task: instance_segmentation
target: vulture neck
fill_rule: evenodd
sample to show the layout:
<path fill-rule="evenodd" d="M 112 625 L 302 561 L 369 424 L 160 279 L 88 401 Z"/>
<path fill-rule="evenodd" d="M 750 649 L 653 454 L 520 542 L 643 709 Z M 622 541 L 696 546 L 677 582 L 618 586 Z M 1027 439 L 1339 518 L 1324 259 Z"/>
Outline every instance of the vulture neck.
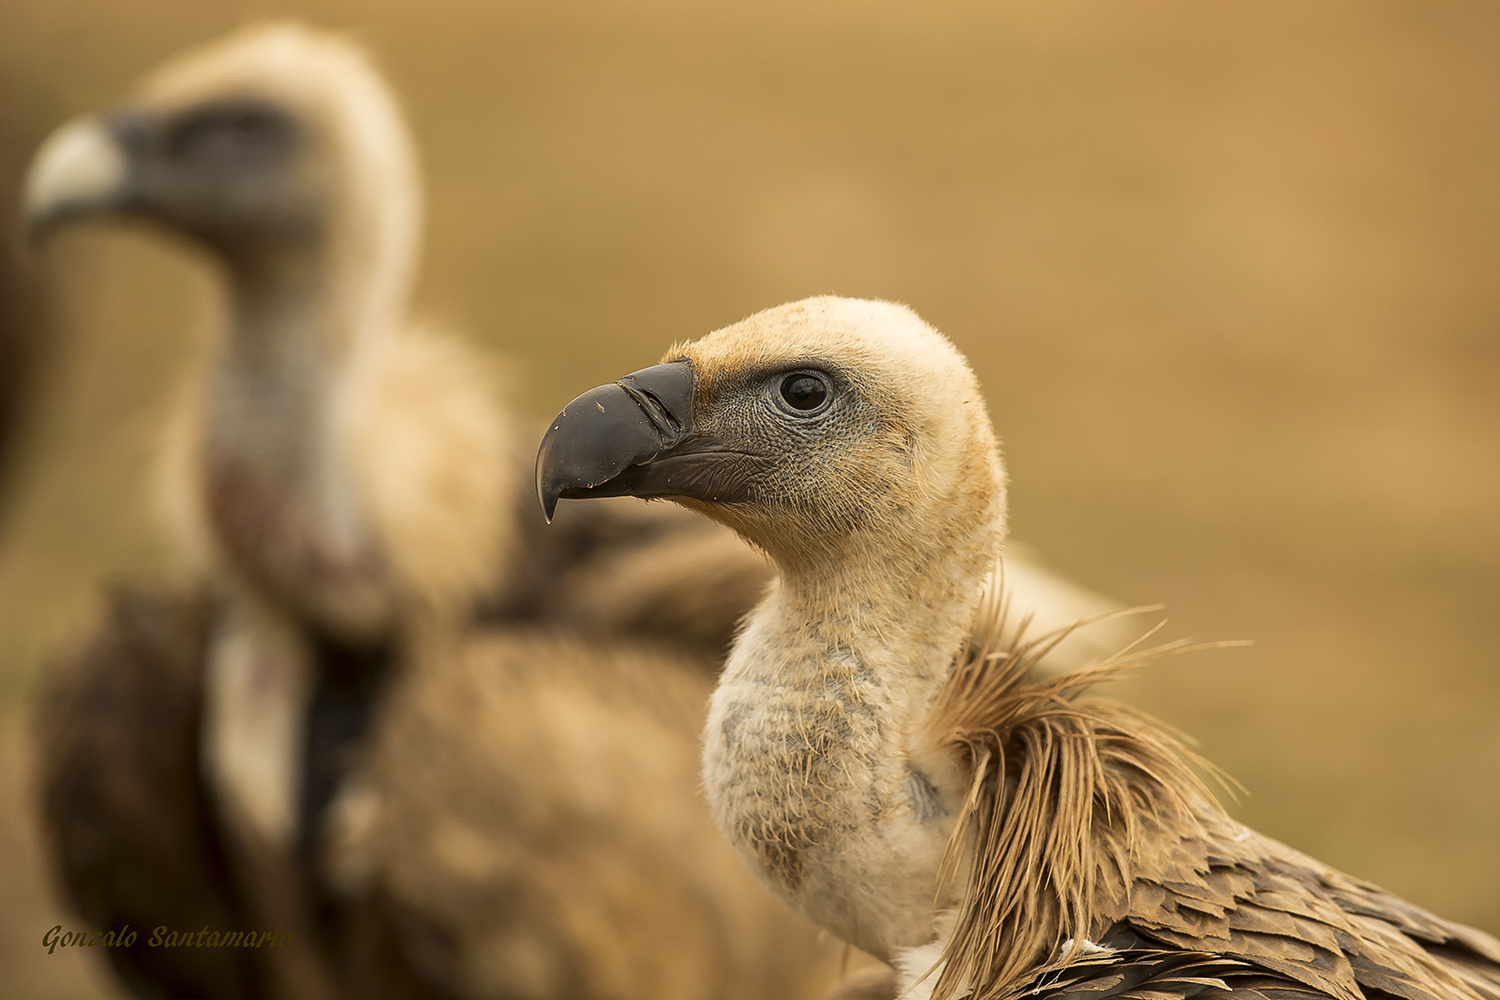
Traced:
<path fill-rule="evenodd" d="M 256 415 L 261 426 L 283 418 L 309 431 L 308 418 L 318 419 L 334 396 L 329 390 L 346 373 L 360 350 L 377 342 L 388 330 L 370 317 L 369 301 L 373 296 L 369 281 L 330 260 L 327 251 L 298 251 L 236 264 L 230 272 L 229 330 L 215 377 L 242 392 L 262 394 L 268 408 Z"/>
<path fill-rule="evenodd" d="M 361 349 L 380 344 L 404 319 L 416 241 L 415 206 L 393 197 L 384 212 L 346 212 L 327 225 L 322 237 L 282 246 L 244 250 L 224 248 L 231 294 L 231 313 L 227 365 L 256 373 L 269 382 L 277 382 L 306 359 L 316 357 L 337 369 Z"/>
<path fill-rule="evenodd" d="M 352 640 L 367 642 L 385 633 L 392 610 L 386 571 L 364 507 L 347 436 L 372 366 L 363 363 L 389 341 L 403 317 L 414 227 L 399 219 L 337 220 L 324 239 L 306 244 L 227 254 L 229 293 L 229 331 L 211 375 L 205 415 L 206 496 L 214 531 L 232 562 L 254 585 L 310 623 Z"/>
<path fill-rule="evenodd" d="M 809 632 L 817 636 L 813 651 L 832 650 L 854 654 L 872 673 L 869 682 L 896 695 L 895 707 L 920 717 L 949 673 L 955 655 L 967 639 L 988 573 L 998 557 L 1003 529 L 987 523 L 967 535 L 938 537 L 933 545 L 905 543 L 894 551 L 884 546 L 852 545 L 836 558 L 820 565 L 781 569 L 776 628 L 788 639 Z M 817 656 L 786 665 L 813 676 L 824 668 Z"/>
<path fill-rule="evenodd" d="M 1003 485 L 974 505 L 939 505 L 922 531 L 888 533 L 862 543 L 860 538 L 819 564 L 782 565 L 778 584 L 747 620 L 713 700 L 705 742 L 705 784 L 721 825 L 770 887 L 810 918 L 875 956 L 890 959 L 895 949 L 926 944 L 933 935 L 934 901 L 941 910 L 954 902 L 938 884 L 938 869 L 966 787 L 954 761 L 914 758 L 917 733 L 965 643 L 1004 536 L 1005 512 Z"/>
<path fill-rule="evenodd" d="M 228 285 L 228 329 L 209 373 L 196 459 L 209 533 L 230 577 L 246 591 L 217 639 L 207 682 L 204 732 L 206 768 L 234 823 L 242 819 L 257 838 L 307 859 L 317 817 L 338 788 L 353 743 L 361 738 L 393 665 L 401 628 L 397 585 L 371 507 L 368 467 L 388 456 L 357 451 L 369 443 L 357 433 L 389 400 L 384 381 L 405 313 L 419 220 L 416 177 L 400 132 L 390 131 L 382 155 L 349 156 L 328 172 L 340 180 L 321 221 L 305 239 L 217 245 Z"/>

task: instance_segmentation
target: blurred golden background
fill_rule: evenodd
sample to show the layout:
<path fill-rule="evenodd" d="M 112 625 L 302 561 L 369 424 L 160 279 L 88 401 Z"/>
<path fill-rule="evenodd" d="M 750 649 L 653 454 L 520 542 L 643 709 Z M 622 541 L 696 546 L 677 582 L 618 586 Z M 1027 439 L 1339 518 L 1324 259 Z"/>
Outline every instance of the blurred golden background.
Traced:
<path fill-rule="evenodd" d="M 420 306 L 516 359 L 518 405 L 542 419 L 582 389 L 656 360 L 665 346 L 789 299 L 825 292 L 903 300 L 951 336 L 976 364 L 1010 459 L 1014 531 L 1064 574 L 1130 602 L 1166 602 L 1172 635 L 1255 639 L 1255 647 L 1179 657 L 1130 681 L 1127 694 L 1189 732 L 1252 792 L 1236 809 L 1247 822 L 1448 917 L 1500 932 L 1500 659 L 1493 636 L 1500 572 L 1500 8 L 1477 0 L 1206 5 L 1189 0 L 876 3 L 865 0 L 506 4 L 464 0 L 283 5 L 146 0 L 6 0 L 0 28 L 0 200 L 10 207 L 29 151 L 63 117 L 114 103 L 140 74 L 172 52 L 257 17 L 285 14 L 356 32 L 401 93 L 424 154 L 430 213 Z M 59 919 L 32 819 L 25 717 L 47 657 L 88 619 L 101 581 L 169 569 L 146 486 L 157 427 L 216 314 L 214 279 L 194 256 L 147 233 L 69 233 L 31 266 L 42 283 L 43 366 L 30 380 L 35 406 L 9 473 L 0 564 L 0 959 L 15 996 L 113 997 L 102 962 L 44 952 L 40 935 Z"/>

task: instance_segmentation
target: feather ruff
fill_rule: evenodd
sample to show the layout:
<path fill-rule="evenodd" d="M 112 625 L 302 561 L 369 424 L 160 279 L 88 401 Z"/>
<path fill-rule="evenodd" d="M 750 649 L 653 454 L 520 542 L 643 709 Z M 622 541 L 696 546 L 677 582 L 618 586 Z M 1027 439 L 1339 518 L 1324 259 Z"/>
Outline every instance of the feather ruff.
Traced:
<path fill-rule="evenodd" d="M 1116 701 L 1088 694 L 1090 688 L 1162 655 L 1204 647 L 1175 643 L 1140 649 L 1141 642 L 1080 672 L 1046 680 L 1036 677 L 1035 663 L 1080 624 L 1027 640 L 1025 618 L 1010 629 L 1001 579 L 995 579 L 980 610 L 975 636 L 940 693 L 917 746 L 956 754 L 971 780 L 944 859 L 941 886 L 964 874 L 961 901 L 937 965 L 934 999 L 1008 1000 L 1021 996 L 1064 998 L 1316 997 L 1343 1000 L 1500 1000 L 1500 942 L 1482 932 L 1442 920 L 1366 882 L 1354 879 L 1229 819 L 1198 773 L 1224 777 L 1187 746 L 1185 737 Z"/>

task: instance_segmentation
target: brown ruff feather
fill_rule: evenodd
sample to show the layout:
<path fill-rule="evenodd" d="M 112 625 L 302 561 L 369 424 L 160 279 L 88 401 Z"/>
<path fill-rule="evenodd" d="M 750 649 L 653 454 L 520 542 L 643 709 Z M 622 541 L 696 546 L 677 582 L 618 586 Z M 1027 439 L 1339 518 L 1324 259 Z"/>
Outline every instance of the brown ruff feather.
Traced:
<path fill-rule="evenodd" d="M 1120 653 L 1082 671 L 1049 680 L 1035 680 L 1035 662 L 1078 625 L 1026 641 L 1027 620 L 1010 630 L 998 580 L 980 608 L 975 636 L 939 696 L 918 745 L 924 751 L 954 753 L 969 770 L 970 785 L 943 862 L 942 886 L 968 861 L 967 881 L 932 994 L 934 999 L 1009 1000 L 1020 995 L 1057 996 L 1151 996 L 1162 1000 L 1200 996 L 1406 997 L 1410 1000 L 1500 1000 L 1500 942 L 1482 932 L 1442 920 L 1369 884 L 1349 877 L 1229 819 L 1193 768 L 1223 777 L 1164 725 L 1113 700 L 1086 696 L 1087 688 L 1164 654 L 1198 648 L 1175 643 Z M 1177 965 L 1194 955 L 1233 981 L 1183 975 Z M 1128 993 L 1109 992 L 1112 979 L 1135 983 Z M 1175 987 L 1150 970 L 1166 961 Z M 1084 950 L 1089 939 L 1116 951 Z"/>
<path fill-rule="evenodd" d="M 1182 641 L 1142 649 L 1139 642 L 1093 666 L 1049 680 L 1034 680 L 1036 663 L 1088 620 L 1027 640 L 1028 618 L 1010 628 L 1002 578 L 995 580 L 979 610 L 972 639 L 931 712 L 921 745 L 958 752 L 972 778 L 947 851 L 941 884 L 947 884 L 964 857 L 974 859 L 932 997 L 943 1000 L 971 988 L 975 1000 L 1002 997 L 1071 939 L 1070 958 L 1095 926 L 1100 890 L 1117 897 L 1132 882 L 1131 857 L 1138 845 L 1142 815 L 1194 824 L 1197 810 L 1220 811 L 1215 798 L 1188 763 L 1218 773 L 1164 726 L 1116 701 L 1084 697 L 1090 687 L 1161 656 L 1190 648 Z"/>

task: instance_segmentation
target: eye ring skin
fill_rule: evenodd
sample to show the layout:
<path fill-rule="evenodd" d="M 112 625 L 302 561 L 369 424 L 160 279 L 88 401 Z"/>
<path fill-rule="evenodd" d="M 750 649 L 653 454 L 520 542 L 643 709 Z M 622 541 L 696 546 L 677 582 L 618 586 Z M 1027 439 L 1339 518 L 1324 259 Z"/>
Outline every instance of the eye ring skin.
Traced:
<path fill-rule="evenodd" d="M 266 166 L 286 159 L 295 149 L 300 139 L 297 123 L 279 108 L 258 100 L 231 100 L 208 105 L 166 124 L 162 141 L 166 156 L 175 163 L 223 170 Z"/>
<path fill-rule="evenodd" d="M 802 420 L 821 417 L 830 412 L 838 395 L 834 378 L 828 373 L 817 368 L 802 367 L 778 373 L 770 383 L 770 395 L 775 408 L 782 414 Z M 816 406 L 805 409 L 798 408 L 787 399 L 784 391 L 788 384 L 798 378 L 814 378 L 822 384 L 824 391 L 824 397 Z"/>

